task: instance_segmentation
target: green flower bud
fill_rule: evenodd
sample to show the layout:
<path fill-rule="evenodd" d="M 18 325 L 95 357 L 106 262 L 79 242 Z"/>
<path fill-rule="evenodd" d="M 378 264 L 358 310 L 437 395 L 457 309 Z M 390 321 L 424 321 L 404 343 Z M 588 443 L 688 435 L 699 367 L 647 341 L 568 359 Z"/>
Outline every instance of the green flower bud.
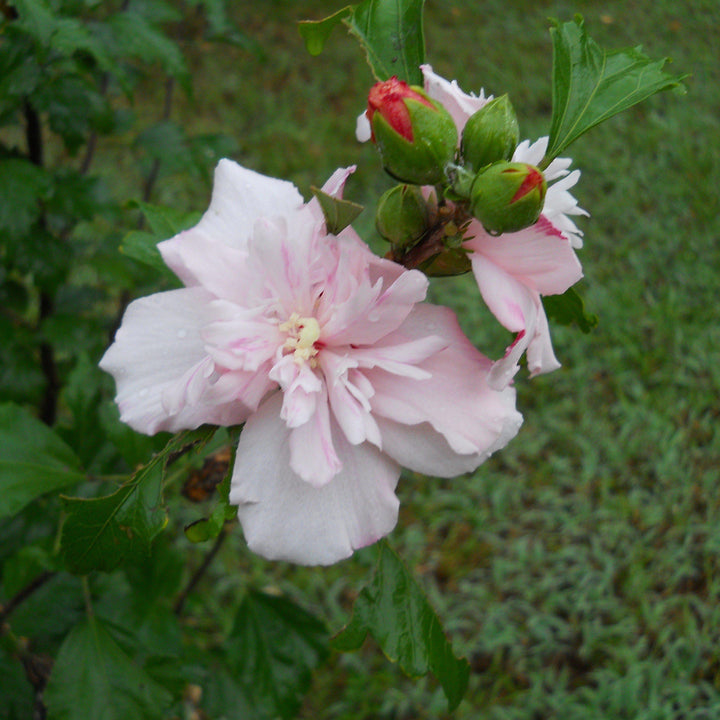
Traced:
<path fill-rule="evenodd" d="M 384 82 L 378 83 L 370 90 L 367 114 L 372 130 L 372 138 L 381 153 L 383 164 L 388 173 L 402 181 L 419 185 L 437 184 L 445 180 L 445 168 L 454 158 L 458 138 L 455 123 L 443 106 L 431 100 L 421 88 L 409 85 L 395 77 Z"/>
<path fill-rule="evenodd" d="M 392 244 L 399 247 L 406 247 L 421 237 L 428 227 L 430 213 L 428 205 L 418 186 L 405 184 L 396 186 L 387 191 L 381 196 L 376 214 L 376 226 L 379 233 Z"/>
<path fill-rule="evenodd" d="M 519 129 L 516 115 L 507 95 L 493 99 L 469 118 L 463 131 L 461 147 L 461 151 L 465 162 L 477 171 L 489 164 L 502 160 L 510 160 L 519 142 Z"/>
<path fill-rule="evenodd" d="M 538 219 L 543 207 L 547 184 L 540 170 L 529 164 L 514 162 L 499 161 L 486 168 L 477 175 L 472 187 L 470 202 L 470 211 L 480 221 L 487 232 L 493 235 L 515 232 L 533 225 Z"/>

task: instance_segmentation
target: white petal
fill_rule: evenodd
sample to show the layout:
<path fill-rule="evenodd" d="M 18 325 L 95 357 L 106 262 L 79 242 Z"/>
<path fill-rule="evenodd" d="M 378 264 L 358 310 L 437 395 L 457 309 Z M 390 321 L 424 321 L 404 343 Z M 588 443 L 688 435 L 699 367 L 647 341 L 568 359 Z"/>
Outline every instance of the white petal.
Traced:
<path fill-rule="evenodd" d="M 290 468 L 289 431 L 279 417 L 281 398 L 279 393 L 269 398 L 247 422 L 241 437 L 232 478 L 230 502 L 238 505 L 238 514 L 248 545 L 255 552 L 271 560 L 284 560 L 307 565 L 328 565 L 350 556 L 355 549 L 371 544 L 391 531 L 396 523 L 399 504 L 394 492 L 399 474 L 399 466 L 370 445 L 351 446 L 336 432 L 336 445 L 343 467 L 330 483 L 317 488 L 299 478 Z"/>
<path fill-rule="evenodd" d="M 198 284 L 197 272 L 210 263 L 216 268 L 222 266 L 222 258 L 213 259 L 221 252 L 220 244 L 238 250 L 244 250 L 251 234 L 254 222 L 260 217 L 271 217 L 290 213 L 303 205 L 303 198 L 292 183 L 262 175 L 243 167 L 229 159 L 222 159 L 216 168 L 211 202 L 209 208 L 196 226 L 159 245 L 167 265 L 188 285 Z M 232 258 L 234 253 L 223 253 Z M 204 262 L 198 262 L 204 255 Z"/>
<path fill-rule="evenodd" d="M 366 111 L 364 111 L 357 117 L 356 126 L 356 137 L 359 142 L 367 142 L 371 137 L 371 125 L 367 118 Z"/>
<path fill-rule="evenodd" d="M 153 434 L 161 430 L 175 431 L 208 423 L 227 425 L 243 422 L 249 410 L 231 395 L 220 397 L 206 395 L 215 380 L 199 333 L 212 296 L 199 287 L 155 294 L 132 302 L 128 307 L 114 342 L 100 362 L 101 367 L 114 376 L 117 386 L 116 400 L 121 411 L 121 419 L 139 432 Z"/>

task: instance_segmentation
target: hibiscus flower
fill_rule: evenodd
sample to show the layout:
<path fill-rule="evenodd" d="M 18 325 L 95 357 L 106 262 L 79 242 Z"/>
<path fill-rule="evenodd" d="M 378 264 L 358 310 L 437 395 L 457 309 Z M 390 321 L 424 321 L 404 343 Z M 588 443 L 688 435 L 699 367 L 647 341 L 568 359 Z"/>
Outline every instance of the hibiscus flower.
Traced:
<path fill-rule="evenodd" d="M 376 257 L 349 226 L 336 236 L 328 233 L 318 201 L 305 203 L 293 184 L 263 176 L 224 159 L 217 167 L 211 205 L 197 226 L 157 245 L 164 259 L 186 287 L 135 300 L 128 308 L 114 342 L 101 361 L 101 367 L 115 376 L 121 419 L 140 432 L 177 431 L 207 423 L 225 425 L 245 423 L 238 446 L 230 493 L 250 548 L 265 557 L 307 564 L 331 564 L 389 533 L 397 522 L 398 502 L 395 492 L 401 465 L 426 474 L 448 477 L 472 470 L 513 437 L 521 424 L 512 387 L 496 392 L 486 383 L 491 363 L 469 343 L 450 309 L 423 303 L 428 283 L 423 274 Z M 352 168 L 336 171 L 322 190 L 338 198 Z"/>
<path fill-rule="evenodd" d="M 568 215 L 587 215 L 568 191 L 579 180 L 580 170 L 568 171 L 571 159 L 557 158 L 543 171 L 548 187 L 541 216 L 533 226 L 514 233 L 492 236 L 486 232 L 479 221 L 473 220 L 467 228 L 464 248 L 469 249 L 474 274 L 484 301 L 502 325 L 517 334 L 514 342 L 507 348 L 505 356 L 494 364 L 489 380 L 493 387 L 504 388 L 516 374 L 522 354 L 527 351 L 527 361 L 531 376 L 552 371 L 560 366 L 553 352 L 547 319 L 540 295 L 561 294 L 582 277 L 581 265 L 572 248 L 582 246 L 582 234 Z M 464 93 L 455 81 L 451 83 L 434 73 L 430 65 L 422 65 L 427 95 L 445 106 L 454 118 L 460 134 L 470 116 L 492 99 L 481 92 L 479 97 Z M 515 151 L 512 160 L 537 165 L 543 160 L 549 138 L 544 137 L 532 144 L 528 141 L 522 142 Z"/>

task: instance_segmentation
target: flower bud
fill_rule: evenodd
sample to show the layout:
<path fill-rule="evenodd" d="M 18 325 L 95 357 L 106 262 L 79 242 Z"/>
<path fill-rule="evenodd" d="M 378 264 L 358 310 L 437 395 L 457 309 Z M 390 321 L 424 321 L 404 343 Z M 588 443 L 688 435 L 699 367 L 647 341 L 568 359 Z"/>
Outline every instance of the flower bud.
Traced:
<path fill-rule="evenodd" d="M 383 164 L 388 173 L 402 181 L 419 185 L 435 184 L 444 180 L 444 169 L 453 160 L 457 144 L 457 131 L 454 121 L 445 108 L 431 100 L 421 88 L 412 86 L 394 77 L 386 81 L 378 83 L 370 90 L 366 115 L 372 128 L 372 138 L 381 153 Z"/>
<path fill-rule="evenodd" d="M 510 160 L 519 140 L 519 130 L 516 114 L 506 94 L 489 102 L 469 118 L 463 131 L 461 149 L 464 161 L 477 171 L 489 164 L 502 160 Z"/>
<path fill-rule="evenodd" d="M 376 226 L 380 234 L 393 245 L 401 247 L 406 247 L 422 236 L 429 226 L 429 207 L 418 186 L 403 184 L 390 189 L 381 196 L 376 215 Z"/>
<path fill-rule="evenodd" d="M 499 161 L 489 166 L 477 175 L 472 187 L 470 202 L 470 211 L 480 221 L 487 232 L 493 235 L 518 231 L 534 224 L 538 219 L 543 207 L 547 184 L 540 170 L 529 164 L 514 162 Z"/>

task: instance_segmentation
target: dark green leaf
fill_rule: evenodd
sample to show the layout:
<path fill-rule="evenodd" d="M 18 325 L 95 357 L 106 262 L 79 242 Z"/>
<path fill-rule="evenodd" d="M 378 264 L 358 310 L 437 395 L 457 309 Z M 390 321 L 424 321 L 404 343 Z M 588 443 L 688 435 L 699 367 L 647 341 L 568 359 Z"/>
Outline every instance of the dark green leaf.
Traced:
<path fill-rule="evenodd" d="M 196 211 L 188 212 L 166 207 L 159 206 L 140 201 L 132 201 L 127 205 L 140 209 L 154 234 L 157 242 L 171 237 L 197 223 L 199 215 Z"/>
<path fill-rule="evenodd" d="M 356 650 L 362 645 L 368 633 L 372 635 L 390 660 L 398 663 L 405 673 L 411 676 L 425 675 L 430 671 L 437 677 L 447 698 L 450 711 L 454 710 L 463 698 L 469 678 L 469 665 L 467 660 L 455 657 L 438 618 L 424 593 L 395 552 L 382 542 L 377 566 L 371 582 L 362 590 L 355 603 L 351 620 L 331 642 L 331 646 L 338 651 Z"/>
<path fill-rule="evenodd" d="M 641 52 L 640 47 L 609 51 L 603 49 L 587 35 L 582 19 L 578 16 L 574 21 L 562 24 L 556 23 L 550 30 L 553 42 L 553 59 L 552 118 L 549 142 L 545 163 L 549 162 L 585 132 L 597 124 L 661 91 L 673 88 L 682 89 L 682 76 L 674 76 L 661 71 L 667 59 L 653 61 Z"/>
<path fill-rule="evenodd" d="M 320 54 L 328 37 L 336 25 L 353 13 L 353 6 L 346 6 L 332 15 L 318 21 L 300 21 L 298 27 L 300 34 L 303 38 L 307 49 L 310 54 L 315 56 Z"/>
<path fill-rule="evenodd" d="M 599 322 L 598 317 L 591 313 L 586 312 L 583 300 L 573 288 L 569 288 L 565 293 L 559 295 L 543 296 L 542 300 L 544 308 L 548 317 L 563 325 L 577 324 L 582 332 L 589 333 Z"/>
<path fill-rule="evenodd" d="M 394 76 L 415 85 L 422 85 L 423 80 L 421 71 L 419 67 L 424 61 L 425 48 L 422 16 L 424 0 L 366 0 L 355 7 L 350 17 L 343 20 L 360 42 L 366 53 L 369 64 L 376 78 L 382 81 Z"/>
<path fill-rule="evenodd" d="M 286 598 L 251 591 L 244 599 L 238 610 L 233 629 L 227 640 L 227 655 L 238 680 L 245 686 L 249 702 L 255 711 L 253 717 L 272 718 L 279 716 L 285 719 L 294 717 L 301 704 L 303 694 L 310 685 L 311 673 L 327 656 L 327 631 L 319 620 Z"/>
<path fill-rule="evenodd" d="M 122 241 L 120 248 L 121 253 L 152 267 L 168 278 L 175 281 L 177 280 L 172 272 L 164 262 L 160 253 L 156 246 L 161 239 L 167 239 L 167 237 L 159 239 L 156 235 L 150 232 L 138 230 L 134 230 L 126 234 Z"/>
<path fill-rule="evenodd" d="M 204 426 L 197 430 L 180 433 L 170 440 L 163 451 L 155 456 L 112 495 L 92 499 L 80 498 L 62 498 L 67 516 L 63 526 L 61 548 L 67 568 L 76 574 L 86 574 L 92 570 L 111 571 L 125 560 L 147 556 L 154 538 L 165 528 L 167 515 L 162 503 L 162 486 L 167 462 L 187 445 L 205 444 L 216 431 L 212 426 Z"/>
<path fill-rule="evenodd" d="M 84 479 L 79 460 L 71 449 L 48 427 L 22 408 L 12 404 L 2 404 L 0 408 L 0 517 L 7 517 L 18 512 L 31 501 L 43 494 L 73 485 Z"/>
<path fill-rule="evenodd" d="M 363 206 L 353 202 L 334 197 L 313 186 L 312 185 L 311 190 L 314 196 L 318 201 L 325 217 L 326 225 L 328 233 L 337 235 L 354 221 L 363 210 Z"/>
<path fill-rule="evenodd" d="M 168 691 L 153 680 L 144 669 L 134 662 L 115 641 L 105 623 L 97 617 L 91 617 L 75 627 L 66 638 L 54 663 L 53 670 L 44 694 L 44 700 L 52 718 L 59 720 L 87 720 L 91 717 L 106 720 L 126 720 L 130 718 L 159 719 L 165 716 L 164 710 L 170 705 L 172 699 Z"/>
<path fill-rule="evenodd" d="M 50 195 L 52 186 L 50 179 L 46 172 L 29 161 L 21 159 L 0 159 L 0 185 L 3 189 L 0 198 L 0 234 L 4 236 L 4 245 L 8 235 L 12 238 L 19 238 L 25 235 L 41 214 L 41 201 Z"/>
<path fill-rule="evenodd" d="M 159 62 L 168 74 L 182 79 L 188 76 L 187 68 L 178 45 L 162 32 L 147 21 L 138 11 L 128 10 L 114 14 L 107 22 L 112 30 L 118 45 L 126 55 L 137 58 L 145 63 Z"/>

